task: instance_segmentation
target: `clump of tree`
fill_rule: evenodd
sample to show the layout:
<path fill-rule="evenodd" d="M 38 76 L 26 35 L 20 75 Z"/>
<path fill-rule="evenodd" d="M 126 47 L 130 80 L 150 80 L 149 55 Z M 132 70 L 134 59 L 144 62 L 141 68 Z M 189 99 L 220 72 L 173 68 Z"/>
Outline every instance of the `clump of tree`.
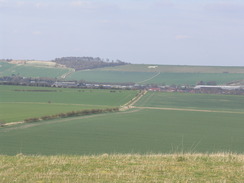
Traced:
<path fill-rule="evenodd" d="M 0 59 L 0 61 L 7 62 L 11 62 L 13 60 L 11 59 Z"/>
<path fill-rule="evenodd" d="M 119 60 L 113 60 L 111 61 L 108 59 L 105 60 L 98 57 L 64 57 L 60 58 L 57 58 L 52 61 L 58 64 L 64 65 L 67 67 L 75 69 L 77 71 L 79 70 L 92 69 L 106 67 L 111 67 L 116 66 L 130 64 Z"/>
<path fill-rule="evenodd" d="M 59 114 L 43 116 L 39 118 L 29 118 L 24 120 L 24 122 L 29 123 L 42 121 L 46 120 L 50 120 L 54 119 L 63 118 L 79 116 L 83 116 L 88 115 L 97 114 L 109 112 L 115 112 L 119 111 L 119 108 L 108 108 L 104 109 L 90 109 L 78 111 L 73 111 L 65 113 L 59 113 Z"/>
<path fill-rule="evenodd" d="M 197 85 L 213 85 L 211 86 L 217 85 L 216 81 L 206 81 L 208 82 L 202 81 L 200 81 L 195 84 Z"/>

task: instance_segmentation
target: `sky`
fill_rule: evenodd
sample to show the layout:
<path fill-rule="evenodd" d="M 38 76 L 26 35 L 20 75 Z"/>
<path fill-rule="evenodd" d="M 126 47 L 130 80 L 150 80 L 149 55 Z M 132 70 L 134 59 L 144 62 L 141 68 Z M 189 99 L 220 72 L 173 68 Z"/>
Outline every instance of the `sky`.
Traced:
<path fill-rule="evenodd" d="M 59 57 L 74 56 L 86 56 L 99 57 L 105 59 L 118 59 L 127 62 L 141 64 L 186 65 L 211 65 L 234 66 L 244 66 L 244 0 L 115 0 L 0 0 L 0 58 L 5 59 L 22 59 L 51 60 Z"/>

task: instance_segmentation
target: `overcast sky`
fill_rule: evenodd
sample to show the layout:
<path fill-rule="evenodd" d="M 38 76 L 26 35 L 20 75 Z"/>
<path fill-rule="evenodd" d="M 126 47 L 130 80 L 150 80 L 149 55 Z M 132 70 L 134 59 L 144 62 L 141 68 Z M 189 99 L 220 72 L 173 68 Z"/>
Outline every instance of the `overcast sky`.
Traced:
<path fill-rule="evenodd" d="M 193 65 L 229 65 L 244 66 L 244 0 L 73 0 L 0 0 L 0 58 L 50 60 L 57 57 L 72 56 L 88 56 L 115 59 L 119 59 L 126 62 L 152 64 Z"/>

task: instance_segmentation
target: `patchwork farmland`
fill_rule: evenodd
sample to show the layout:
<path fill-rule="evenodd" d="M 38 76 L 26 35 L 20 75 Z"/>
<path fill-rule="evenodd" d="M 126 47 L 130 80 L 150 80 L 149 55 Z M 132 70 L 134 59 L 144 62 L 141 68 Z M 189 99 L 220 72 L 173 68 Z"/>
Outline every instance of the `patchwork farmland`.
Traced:
<path fill-rule="evenodd" d="M 93 182 L 99 177 L 105 181 L 125 181 L 134 180 L 140 182 L 161 181 L 163 172 L 168 174 L 168 180 L 178 181 L 187 176 L 186 180 L 230 181 L 239 182 L 243 179 L 244 123 L 243 124 L 244 112 L 243 107 L 244 95 L 228 95 L 156 92 L 131 90 L 105 89 L 63 88 L 17 86 L 0 85 L 0 151 L 1 173 L 0 182 L 11 182 L 16 181 L 12 175 L 22 174 L 17 178 L 20 183 L 28 180 L 61 182 L 67 180 Z M 219 83 L 224 83 L 232 81 L 243 80 L 242 68 L 215 67 L 216 73 L 210 68 L 195 68 L 179 66 L 166 66 L 149 68 L 144 65 L 125 65 L 114 67 L 82 71 L 74 71 L 69 68 L 55 68 L 51 66 L 47 68 L 39 69 L 35 74 L 29 73 L 32 78 L 45 76 L 62 78 L 68 80 L 81 80 L 115 83 L 133 82 L 139 84 L 181 84 L 185 83 L 192 84 L 200 80 L 209 81 L 213 79 Z M 17 74 L 13 64 L 0 66 L 0 76 L 11 75 L 23 75 L 19 65 Z M 105 109 L 120 108 L 120 111 L 109 112 Z M 80 170 L 81 161 L 89 163 Z M 33 176 L 17 173 L 31 171 Z M 23 66 L 25 74 L 27 68 L 31 69 L 33 65 Z M 182 170 L 180 176 L 174 176 L 176 171 Z M 94 114 L 85 111 L 93 111 L 105 111 Z M 31 118 L 39 119 L 34 122 L 27 122 Z M 24 166 L 14 168 L 12 164 Z M 60 114 L 72 114 L 71 117 Z M 127 172 L 138 172 L 132 175 Z M 114 169 L 122 165 L 122 169 Z M 191 72 L 195 69 L 198 73 Z M 55 118 L 43 118 L 47 116 Z M 97 167 L 99 163 L 101 170 Z M 167 167 L 174 167 L 172 170 Z M 67 171 L 72 169 L 72 173 Z"/>
<path fill-rule="evenodd" d="M 20 153 L 27 154 L 33 154 L 52 155 L 56 154 L 83 155 L 110 153 L 138 153 L 142 154 L 153 153 L 178 153 L 182 152 L 197 153 L 233 152 L 240 153 L 244 151 L 243 121 L 244 113 L 242 106 L 244 97 L 242 96 L 189 94 L 171 93 L 149 92 L 134 104 L 128 104 L 130 109 L 122 112 L 108 113 L 57 119 L 44 121 L 33 123 L 28 123 L 0 128 L 0 153 L 12 155 Z M 59 91 L 48 92 L 33 92 L 38 88 L 31 88 L 7 86 L 1 86 L 1 93 L 6 92 L 5 97 L 1 99 L 1 106 L 16 104 L 15 118 L 17 121 L 21 119 L 17 114 L 24 113 L 22 109 L 29 111 L 35 107 L 34 103 L 38 104 L 42 103 L 37 110 L 49 112 L 53 112 L 50 106 L 54 105 L 55 110 L 64 110 L 56 107 L 59 105 L 67 106 L 66 110 L 72 110 L 76 107 L 81 108 L 117 106 L 123 105 L 136 96 L 137 91 L 122 91 L 110 92 L 110 90 L 88 90 L 80 91 L 76 89 L 62 89 Z M 10 115 L 6 112 L 1 116 L 7 119 Z M 18 112 L 18 105 L 22 112 Z M 48 100 L 53 101 L 48 104 Z"/>

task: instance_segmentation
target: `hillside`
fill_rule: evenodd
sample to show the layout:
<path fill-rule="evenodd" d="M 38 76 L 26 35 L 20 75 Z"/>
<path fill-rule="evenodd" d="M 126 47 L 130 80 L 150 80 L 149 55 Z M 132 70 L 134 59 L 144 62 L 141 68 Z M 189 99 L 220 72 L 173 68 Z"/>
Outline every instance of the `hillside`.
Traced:
<path fill-rule="evenodd" d="M 224 182 L 243 182 L 244 178 L 244 168 L 243 170 L 244 159 L 244 155 L 222 154 L 183 154 L 161 155 L 115 155 L 85 156 L 25 156 L 20 154 L 16 156 L 0 156 L 0 182 L 51 182 L 55 183 L 70 182 L 138 182 Z"/>
<path fill-rule="evenodd" d="M 62 58 L 58 58 L 51 62 L 43 61 L 0 61 L 0 77 L 9 76 L 18 77 L 41 78 L 45 77 L 51 79 L 71 80 L 98 83 L 121 83 L 147 85 L 147 84 L 168 85 L 195 85 L 199 83 L 214 83 L 218 85 L 222 84 L 243 85 L 244 79 L 244 67 L 235 67 L 213 66 L 191 66 L 169 65 L 155 65 L 133 64 L 129 64 L 118 60 L 114 61 L 104 60 L 99 58 L 87 57 L 64 57 Z"/>
<path fill-rule="evenodd" d="M 222 73 L 226 74 L 231 73 L 239 74 L 244 73 L 244 67 L 232 66 L 203 66 L 183 65 L 168 65 L 140 64 L 131 64 L 127 65 L 123 65 L 114 67 L 110 67 L 98 69 L 96 70 L 107 71 L 113 71 L 132 72 L 152 72 L 171 73 Z"/>
<path fill-rule="evenodd" d="M 1 61 L 0 59 L 0 77 L 9 76 L 32 77 L 30 78 L 56 78 L 60 77 L 66 73 L 71 69 L 64 68 L 63 66 L 53 63 L 55 62 L 37 61 L 25 61 L 21 60 Z"/>

